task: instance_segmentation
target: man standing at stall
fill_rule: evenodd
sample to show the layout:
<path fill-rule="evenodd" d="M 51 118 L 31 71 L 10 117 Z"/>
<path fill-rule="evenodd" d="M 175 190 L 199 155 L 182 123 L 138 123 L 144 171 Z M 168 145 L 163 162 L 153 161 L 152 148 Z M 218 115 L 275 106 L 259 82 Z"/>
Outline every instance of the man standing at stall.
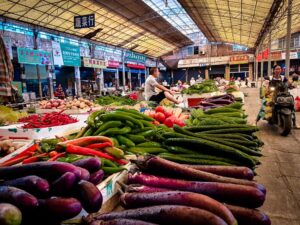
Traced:
<path fill-rule="evenodd" d="M 180 104 L 181 102 L 176 99 L 175 100 L 174 94 L 176 93 L 161 85 L 155 80 L 159 77 L 160 73 L 159 69 L 156 67 L 150 69 L 150 74 L 146 80 L 145 85 L 145 96 L 147 101 L 153 101 L 158 103 L 158 104 L 165 98 L 166 98 L 176 104 Z M 162 91 L 158 93 L 155 90 L 155 88 L 156 88 Z"/>

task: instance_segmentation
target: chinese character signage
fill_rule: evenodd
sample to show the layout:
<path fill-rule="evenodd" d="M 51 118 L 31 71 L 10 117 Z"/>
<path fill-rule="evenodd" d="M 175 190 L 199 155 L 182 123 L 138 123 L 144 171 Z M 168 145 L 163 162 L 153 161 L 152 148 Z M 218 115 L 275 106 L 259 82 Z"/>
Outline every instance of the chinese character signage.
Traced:
<path fill-rule="evenodd" d="M 106 68 L 107 66 L 107 64 L 105 60 L 94 59 L 90 58 L 83 58 L 83 61 L 84 67 L 99 68 Z"/>
<path fill-rule="evenodd" d="M 125 59 L 126 63 L 128 61 L 132 61 L 145 63 L 146 59 L 147 58 L 143 55 L 132 52 L 126 52 Z"/>
<path fill-rule="evenodd" d="M 108 67 L 114 68 L 118 68 L 120 64 L 118 61 L 110 60 L 108 60 Z"/>
<path fill-rule="evenodd" d="M 64 65 L 63 61 L 61 48 L 60 43 L 53 41 L 52 42 L 52 47 L 53 57 L 54 65 L 58 65 L 59 66 Z"/>
<path fill-rule="evenodd" d="M 85 15 L 75 16 L 74 19 L 74 27 L 75 29 L 86 28 L 95 27 L 95 14 L 88 14 L 90 15 Z"/>
<path fill-rule="evenodd" d="M 247 55 L 239 55 L 235 56 L 231 56 L 230 59 L 230 64 L 244 64 L 249 63 L 249 56 Z"/>
<path fill-rule="evenodd" d="M 297 52 L 290 52 L 290 59 L 298 59 L 298 55 Z M 286 57 L 286 53 L 284 52 L 280 54 L 282 55 L 282 59 L 285 59 Z"/>
<path fill-rule="evenodd" d="M 24 48 L 19 48 L 17 49 L 18 57 L 18 62 L 20 63 L 29 64 L 48 65 L 52 65 L 53 63 L 52 53 L 50 52 L 43 51 L 39 50 L 35 50 Z"/>
<path fill-rule="evenodd" d="M 63 62 L 64 64 L 62 65 L 69 66 L 80 67 L 81 65 L 80 51 L 80 47 L 78 46 L 73 45 L 64 43 L 60 43 L 61 50 L 62 54 Z"/>

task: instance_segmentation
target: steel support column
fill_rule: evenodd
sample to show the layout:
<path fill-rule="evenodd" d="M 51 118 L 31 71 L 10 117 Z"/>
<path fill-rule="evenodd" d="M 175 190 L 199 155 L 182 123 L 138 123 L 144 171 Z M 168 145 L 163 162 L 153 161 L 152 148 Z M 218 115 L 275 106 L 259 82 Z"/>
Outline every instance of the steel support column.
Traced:
<path fill-rule="evenodd" d="M 270 31 L 268 39 L 268 76 L 270 77 L 272 75 L 271 60 L 271 43 L 272 39 L 271 35 L 271 31 Z"/>
<path fill-rule="evenodd" d="M 288 79 L 289 78 L 290 62 L 290 51 L 291 33 L 291 26 L 292 8 L 292 0 L 288 0 L 287 13 L 287 27 L 286 44 L 286 52 L 285 67 L 286 65 L 285 75 Z"/>
<path fill-rule="evenodd" d="M 83 96 L 82 95 L 81 86 L 80 71 L 80 67 L 74 67 L 75 77 L 75 85 L 76 95 L 79 97 Z"/>
<path fill-rule="evenodd" d="M 36 64 L 37 79 L 38 81 L 39 97 L 42 98 L 43 96 L 42 89 L 41 78 L 40 73 L 40 69 L 38 64 Z M 37 50 L 38 48 L 37 40 L 38 36 L 38 30 L 37 32 L 34 28 L 34 49 Z"/>
<path fill-rule="evenodd" d="M 126 82 L 125 67 L 125 53 L 127 52 L 123 51 L 122 52 L 122 70 L 123 84 L 123 92 L 127 91 L 125 90 Z"/>

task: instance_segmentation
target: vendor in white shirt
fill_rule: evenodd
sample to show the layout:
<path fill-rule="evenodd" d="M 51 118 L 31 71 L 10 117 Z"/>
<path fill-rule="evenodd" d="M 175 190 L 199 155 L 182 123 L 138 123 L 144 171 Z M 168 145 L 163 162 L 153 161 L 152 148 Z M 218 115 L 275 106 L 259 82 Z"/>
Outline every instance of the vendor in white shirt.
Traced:
<path fill-rule="evenodd" d="M 159 84 L 156 80 L 159 77 L 160 73 L 159 69 L 156 67 L 150 69 L 150 74 L 146 80 L 145 85 L 145 96 L 147 101 L 153 101 L 159 103 L 165 98 L 166 98 L 176 104 L 182 103 L 181 102 L 175 99 L 174 96 L 175 92 L 174 92 Z M 155 88 L 157 88 L 161 90 L 161 92 L 157 93 L 155 90 Z"/>

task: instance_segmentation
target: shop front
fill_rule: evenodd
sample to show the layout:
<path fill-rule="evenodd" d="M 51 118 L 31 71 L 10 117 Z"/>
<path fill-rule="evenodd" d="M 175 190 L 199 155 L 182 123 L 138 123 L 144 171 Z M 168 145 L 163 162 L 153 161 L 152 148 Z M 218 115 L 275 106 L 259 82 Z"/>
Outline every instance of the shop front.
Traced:
<path fill-rule="evenodd" d="M 119 66 L 120 66 L 120 62 L 112 60 L 108 60 L 107 63 L 107 69 L 106 67 L 103 71 L 104 75 L 104 86 L 107 87 L 114 87 L 118 88 L 120 85 L 120 74 L 118 70 Z"/>
<path fill-rule="evenodd" d="M 126 84 L 128 84 L 129 90 L 134 90 L 137 88 L 142 86 L 142 80 L 146 80 L 145 79 L 145 69 L 146 69 L 145 65 L 146 57 L 143 55 L 132 52 L 126 52 L 125 55 L 125 65 L 128 72 L 127 73 L 127 80 Z M 142 78 L 143 75 L 143 79 Z"/>

